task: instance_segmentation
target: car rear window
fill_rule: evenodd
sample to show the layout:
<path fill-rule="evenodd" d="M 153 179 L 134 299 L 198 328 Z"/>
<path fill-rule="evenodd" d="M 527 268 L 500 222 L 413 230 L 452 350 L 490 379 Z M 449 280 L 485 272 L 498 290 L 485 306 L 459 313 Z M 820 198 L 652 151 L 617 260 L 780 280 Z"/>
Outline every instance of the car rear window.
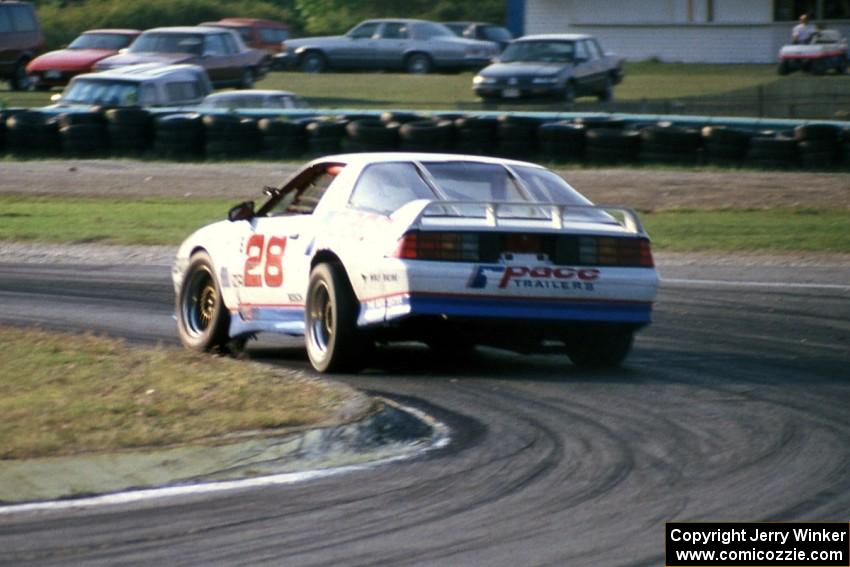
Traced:
<path fill-rule="evenodd" d="M 201 55 L 203 42 L 203 36 L 199 34 L 155 33 L 144 33 L 131 46 L 128 52 L 137 53 L 147 52 L 162 53 L 188 53 L 197 55 Z"/>
<path fill-rule="evenodd" d="M 407 162 L 391 162 L 374 164 L 366 168 L 360 176 L 353 191 L 350 201 L 351 206 L 385 214 L 389 214 L 409 202 L 419 199 L 435 199 L 435 195 L 422 178 L 414 164 Z"/>

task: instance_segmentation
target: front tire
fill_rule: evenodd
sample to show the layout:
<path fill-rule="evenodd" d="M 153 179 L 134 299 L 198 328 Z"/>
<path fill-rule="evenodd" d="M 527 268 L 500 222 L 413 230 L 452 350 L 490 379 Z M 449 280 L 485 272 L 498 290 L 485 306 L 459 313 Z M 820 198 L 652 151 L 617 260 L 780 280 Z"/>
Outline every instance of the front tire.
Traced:
<path fill-rule="evenodd" d="M 249 89 L 253 88 L 255 81 L 255 74 L 253 70 L 249 68 L 243 70 L 242 76 L 239 85 L 241 89 Z"/>
<path fill-rule="evenodd" d="M 299 68 L 302 72 L 309 73 L 321 73 L 327 69 L 327 62 L 324 56 L 320 53 L 316 51 L 310 51 L 305 53 L 301 59 L 299 64 Z"/>
<path fill-rule="evenodd" d="M 32 85 L 32 80 L 26 72 L 26 67 L 28 63 L 28 60 L 21 60 L 16 65 L 10 83 L 11 90 L 16 91 L 27 91 Z"/>
<path fill-rule="evenodd" d="M 318 265 L 312 270 L 308 288 L 305 315 L 305 339 L 308 356 L 311 364 L 316 371 L 325 373 L 346 372 L 355 372 L 363 367 L 362 357 L 365 353 L 366 340 L 357 327 L 358 308 L 356 298 L 340 264 L 323 263 Z"/>
<path fill-rule="evenodd" d="M 571 81 L 568 81 L 565 85 L 562 97 L 562 99 L 566 104 L 571 105 L 574 103 L 577 95 L 576 88 L 575 84 Z"/>
<path fill-rule="evenodd" d="M 228 331 L 230 320 L 230 315 L 224 303 L 211 259 L 208 254 L 201 252 L 194 255 L 184 277 L 176 302 L 178 334 L 183 345 L 190 349 L 203 352 L 219 349 L 223 350 L 228 340 Z"/>

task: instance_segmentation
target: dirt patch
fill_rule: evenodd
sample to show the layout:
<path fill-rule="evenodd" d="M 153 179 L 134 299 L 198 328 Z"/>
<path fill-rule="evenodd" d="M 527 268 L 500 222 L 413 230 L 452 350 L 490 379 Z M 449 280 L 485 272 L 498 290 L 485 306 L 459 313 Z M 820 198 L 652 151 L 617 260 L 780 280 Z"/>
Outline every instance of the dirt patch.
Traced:
<path fill-rule="evenodd" d="M 575 188 L 597 203 L 626 205 L 644 210 L 657 210 L 673 208 L 760 208 L 783 207 L 850 208 L 850 173 L 820 173 L 695 170 L 666 170 L 606 168 L 602 169 L 563 169 L 559 171 Z M 0 162 L 0 193 L 12 194 L 80 196 L 220 198 L 228 199 L 259 198 L 264 185 L 281 185 L 301 163 L 236 162 L 232 163 L 180 163 L 121 160 L 47 160 L 20 162 Z"/>

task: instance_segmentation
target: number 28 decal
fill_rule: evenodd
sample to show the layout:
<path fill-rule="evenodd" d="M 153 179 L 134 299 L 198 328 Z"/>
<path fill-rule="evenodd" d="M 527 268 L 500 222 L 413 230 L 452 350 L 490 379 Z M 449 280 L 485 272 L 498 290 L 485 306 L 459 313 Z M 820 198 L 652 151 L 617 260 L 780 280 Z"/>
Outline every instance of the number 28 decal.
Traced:
<path fill-rule="evenodd" d="M 280 287 L 283 283 L 283 277 L 282 261 L 286 243 L 286 237 L 270 237 L 266 243 L 266 236 L 259 234 L 254 234 L 248 240 L 245 248 L 247 256 L 244 267 L 244 287 L 259 287 L 264 284 L 269 287 Z"/>

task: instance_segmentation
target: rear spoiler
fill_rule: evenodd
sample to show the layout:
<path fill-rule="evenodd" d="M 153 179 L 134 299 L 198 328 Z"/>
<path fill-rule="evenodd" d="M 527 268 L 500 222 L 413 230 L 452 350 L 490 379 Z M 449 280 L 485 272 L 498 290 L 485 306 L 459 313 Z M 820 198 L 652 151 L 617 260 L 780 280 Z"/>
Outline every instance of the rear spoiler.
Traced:
<path fill-rule="evenodd" d="M 504 226 L 507 221 L 541 221 L 541 227 L 563 229 L 566 221 L 574 223 L 587 222 L 613 224 L 619 225 L 628 232 L 638 235 L 647 235 L 636 212 L 630 208 L 619 206 L 597 205 L 588 205 L 512 202 L 431 201 L 424 205 L 410 224 L 421 226 L 422 220 L 427 217 L 463 218 L 468 219 L 483 219 L 487 226 L 495 227 Z"/>

